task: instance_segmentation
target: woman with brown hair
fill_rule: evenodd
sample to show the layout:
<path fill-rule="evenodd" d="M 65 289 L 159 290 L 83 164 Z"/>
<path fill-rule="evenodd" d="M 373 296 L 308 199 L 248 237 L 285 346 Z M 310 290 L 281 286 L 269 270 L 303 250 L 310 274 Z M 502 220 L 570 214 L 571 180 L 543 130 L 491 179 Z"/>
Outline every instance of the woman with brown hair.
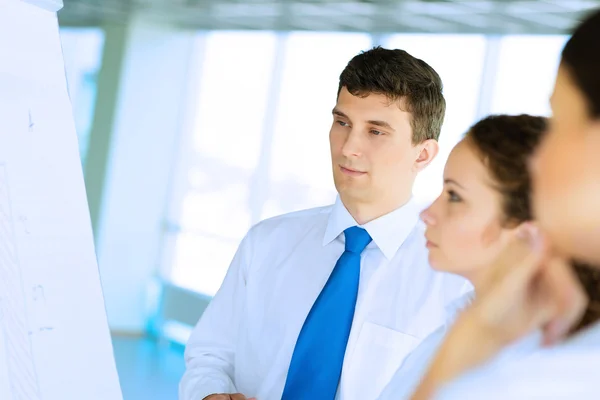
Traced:
<path fill-rule="evenodd" d="M 531 165 L 533 210 L 538 229 L 519 229 L 520 235 L 514 235 L 486 270 L 472 305 L 459 316 L 450 330 L 412 399 L 597 399 L 600 395 L 600 322 L 596 322 L 574 334 L 570 333 L 584 314 L 588 299 L 568 260 L 576 259 L 600 266 L 600 120 L 600 12 L 596 11 L 578 27 L 564 48 L 551 102 L 553 114 L 549 128 L 536 152 Z M 506 347 L 535 331 L 542 331 L 545 348 L 527 357 L 499 362 L 498 357 Z M 596 284 L 590 290 L 592 305 L 597 303 L 598 289 Z M 581 268 L 595 278 L 596 273 Z"/>
<path fill-rule="evenodd" d="M 540 142 L 547 128 L 547 118 L 526 115 L 514 116 L 500 115 L 486 118 L 474 125 L 459 144 L 452 151 L 444 169 L 444 190 L 434 203 L 422 213 L 422 219 L 426 223 L 430 265 L 436 270 L 458 274 L 470 280 L 474 286 L 476 292 L 485 279 L 486 271 L 507 244 L 519 231 L 519 227 L 533 219 L 531 207 L 531 181 L 527 166 L 528 160 Z M 412 392 L 444 336 L 456 313 L 469 302 L 471 296 L 466 296 L 449 310 L 448 323 L 428 337 L 409 357 L 397 372 L 394 378 L 379 399 L 406 399 Z M 525 357 L 540 349 L 541 336 L 537 332 L 503 352 L 503 359 Z M 599 274 L 579 264 L 576 269 L 582 282 L 593 292 L 598 290 Z M 579 327 L 598 319 L 598 311 L 589 308 L 586 318 Z"/>

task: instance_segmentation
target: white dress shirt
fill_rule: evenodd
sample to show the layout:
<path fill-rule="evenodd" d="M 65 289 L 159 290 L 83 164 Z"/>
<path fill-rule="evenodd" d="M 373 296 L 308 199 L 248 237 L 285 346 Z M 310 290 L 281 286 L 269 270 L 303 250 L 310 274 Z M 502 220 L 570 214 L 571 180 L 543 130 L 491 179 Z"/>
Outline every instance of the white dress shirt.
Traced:
<path fill-rule="evenodd" d="M 187 370 L 180 384 L 180 400 L 200 400 L 212 393 L 239 393 L 262 400 L 280 400 L 297 338 L 306 317 L 344 249 L 344 230 L 357 224 L 338 198 L 335 205 L 287 214 L 264 221 L 253 227 L 242 241 L 222 285 L 191 335 L 185 354 Z M 369 233 L 373 240 L 362 254 L 359 290 L 355 313 L 346 352 L 338 394 L 340 400 L 376 399 L 404 359 L 423 339 L 446 321 L 446 305 L 473 288 L 466 280 L 457 276 L 433 271 L 428 264 L 422 225 L 418 218 L 419 207 L 412 200 L 404 206 L 362 226 Z"/>
<path fill-rule="evenodd" d="M 600 322 L 583 332 L 559 345 L 545 349 L 539 349 L 528 356 L 519 358 L 509 357 L 501 357 L 484 366 L 462 376 L 442 389 L 434 399 L 438 400 L 473 400 L 477 399 L 496 400 L 504 399 L 519 400 L 541 399 L 548 400 L 600 400 Z"/>

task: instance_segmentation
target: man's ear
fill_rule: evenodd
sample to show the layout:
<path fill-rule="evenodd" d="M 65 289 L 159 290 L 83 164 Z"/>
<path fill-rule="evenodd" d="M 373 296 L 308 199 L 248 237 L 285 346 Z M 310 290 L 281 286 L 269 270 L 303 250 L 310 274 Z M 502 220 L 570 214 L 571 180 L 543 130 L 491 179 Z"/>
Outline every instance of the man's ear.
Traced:
<path fill-rule="evenodd" d="M 434 139 L 427 139 L 421 143 L 416 146 L 417 152 L 417 157 L 414 164 L 414 168 L 415 172 L 419 172 L 426 168 L 434 159 L 437 155 L 439 151 L 439 146 L 438 142 Z"/>

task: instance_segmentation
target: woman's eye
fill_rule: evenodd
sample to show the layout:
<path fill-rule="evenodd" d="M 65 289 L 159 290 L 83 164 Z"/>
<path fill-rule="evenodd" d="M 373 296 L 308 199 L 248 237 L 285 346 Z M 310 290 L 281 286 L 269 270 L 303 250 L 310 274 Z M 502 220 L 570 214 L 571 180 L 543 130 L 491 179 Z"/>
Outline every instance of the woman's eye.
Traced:
<path fill-rule="evenodd" d="M 453 190 L 449 190 L 447 191 L 448 195 L 448 200 L 451 202 L 460 202 L 461 200 L 460 196 L 454 191 Z"/>

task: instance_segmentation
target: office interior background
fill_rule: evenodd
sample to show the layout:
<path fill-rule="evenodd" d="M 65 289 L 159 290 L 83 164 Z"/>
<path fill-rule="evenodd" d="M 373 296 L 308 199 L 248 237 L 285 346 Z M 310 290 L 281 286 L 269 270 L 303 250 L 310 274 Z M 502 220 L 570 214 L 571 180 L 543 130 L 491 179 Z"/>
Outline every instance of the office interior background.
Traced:
<path fill-rule="evenodd" d="M 424 206 L 441 192 L 443 167 L 449 152 L 475 120 L 492 113 L 527 113 L 548 115 L 550 94 L 560 52 L 571 26 L 588 10 L 600 5 L 598 0 L 462 0 L 314 0 L 310 1 L 258 0 L 67 0 L 59 16 L 66 73 L 74 113 L 108 317 L 113 336 L 117 363 L 125 399 L 177 399 L 177 384 L 184 370 L 183 346 L 195 322 L 219 287 L 240 240 L 253 223 L 278 214 L 331 203 L 335 198 L 329 156 L 328 135 L 340 71 L 354 55 L 375 45 L 403 49 L 433 65 L 444 81 L 447 111 L 438 159 L 419 177 L 413 194 Z"/>

